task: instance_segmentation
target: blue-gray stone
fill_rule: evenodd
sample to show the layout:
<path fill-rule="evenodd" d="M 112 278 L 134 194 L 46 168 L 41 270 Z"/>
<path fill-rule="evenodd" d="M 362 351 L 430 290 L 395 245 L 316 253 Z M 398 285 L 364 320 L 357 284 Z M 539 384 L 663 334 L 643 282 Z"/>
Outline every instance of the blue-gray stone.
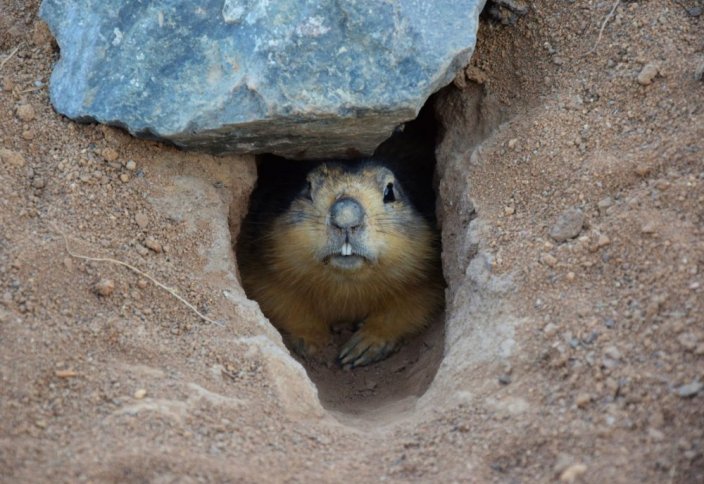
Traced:
<path fill-rule="evenodd" d="M 369 153 L 401 123 L 415 117 L 428 96 L 448 83 L 469 60 L 474 47 L 479 14 L 485 0 L 204 0 L 198 3 L 187 0 L 43 0 L 40 13 L 56 36 L 62 55 L 51 76 L 51 100 L 58 112 L 80 121 L 94 121 L 124 127 L 135 135 L 168 140 L 180 146 L 216 152 L 255 153 L 267 152 L 295 158 L 317 158 Z"/>

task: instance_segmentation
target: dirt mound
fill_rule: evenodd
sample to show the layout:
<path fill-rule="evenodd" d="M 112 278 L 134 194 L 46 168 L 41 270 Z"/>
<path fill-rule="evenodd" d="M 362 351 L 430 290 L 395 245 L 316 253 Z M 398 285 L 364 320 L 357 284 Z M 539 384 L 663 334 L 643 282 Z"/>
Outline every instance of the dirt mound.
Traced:
<path fill-rule="evenodd" d="M 697 2 L 538 2 L 512 27 L 483 22 L 473 63 L 435 102 L 444 136 L 438 148 L 438 214 L 443 226 L 443 261 L 448 286 L 445 328 L 438 326 L 383 365 L 319 381 L 289 355 L 279 336 L 239 287 L 231 236 L 238 231 L 256 175 L 254 159 L 191 154 L 129 137 L 116 129 L 72 123 L 51 111 L 46 86 L 57 51 L 37 14 L 38 2 L 0 1 L 0 474 L 5 482 L 128 481 L 462 481 L 701 482 L 704 478 L 704 228 L 704 148 L 703 17 L 696 12 Z M 559 217 L 577 211 L 581 214 L 560 243 L 549 235 Z M 161 282 L 211 321 L 207 322 L 144 274 Z M 144 273 L 137 273 L 106 258 L 125 261 Z"/>

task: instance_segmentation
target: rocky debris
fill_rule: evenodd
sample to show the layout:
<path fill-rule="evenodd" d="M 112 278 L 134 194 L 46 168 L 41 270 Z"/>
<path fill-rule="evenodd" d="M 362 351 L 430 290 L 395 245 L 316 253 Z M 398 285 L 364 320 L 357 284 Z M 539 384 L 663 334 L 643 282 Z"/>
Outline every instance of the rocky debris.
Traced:
<path fill-rule="evenodd" d="M 544 264 L 552 268 L 553 268 L 557 265 L 558 261 L 554 256 L 548 253 L 543 253 L 540 258 L 540 261 Z"/>
<path fill-rule="evenodd" d="M 116 161 L 119 155 L 117 151 L 113 148 L 106 148 L 102 150 L 101 154 L 105 161 L 110 162 Z"/>
<path fill-rule="evenodd" d="M 135 223 L 142 229 L 146 228 L 149 223 L 149 219 L 147 215 L 143 212 L 138 212 L 137 214 L 136 212 L 134 219 L 135 219 Z"/>
<path fill-rule="evenodd" d="M 32 181 L 32 186 L 37 189 L 41 189 L 45 188 L 46 184 L 46 180 L 43 177 L 39 176 L 35 176 L 33 180 Z"/>
<path fill-rule="evenodd" d="M 371 0 L 340 2 L 330 0 L 259 3 L 246 0 L 210 0 L 196 5 L 184 0 L 153 3 L 87 0 L 78 5 L 56 0 L 44 0 L 40 13 L 56 36 L 62 54 L 51 77 L 51 101 L 59 112 L 79 121 L 97 121 L 124 127 L 137 136 L 166 139 L 182 147 L 204 149 L 212 152 L 271 153 L 294 158 L 315 158 L 369 154 L 400 124 L 415 117 L 429 95 L 451 82 L 468 62 L 475 44 L 478 19 L 484 0 L 421 2 L 378 2 Z"/>
<path fill-rule="evenodd" d="M 641 229 L 641 233 L 646 234 L 652 234 L 656 233 L 657 229 L 657 222 L 654 220 L 648 219 L 642 224 Z"/>
<path fill-rule="evenodd" d="M 19 167 L 24 166 L 26 162 L 24 158 L 21 153 L 7 149 L 0 148 L 0 162 L 5 163 Z"/>
<path fill-rule="evenodd" d="M 591 395 L 588 393 L 581 393 L 576 396 L 575 401 L 576 404 L 578 408 L 586 408 L 591 401 L 592 399 Z"/>
<path fill-rule="evenodd" d="M 27 122 L 34 120 L 36 116 L 34 108 L 29 104 L 20 104 L 16 109 L 16 114 L 18 118 L 22 121 Z"/>
<path fill-rule="evenodd" d="M 704 11 L 703 7 L 697 6 L 696 5 L 691 7 L 685 8 L 685 11 L 692 17 L 697 17 L 701 16 Z"/>
<path fill-rule="evenodd" d="M 97 282 L 94 286 L 94 290 L 97 294 L 101 296 L 106 297 L 110 296 L 114 291 L 115 287 L 115 283 L 111 279 L 103 278 Z"/>
<path fill-rule="evenodd" d="M 144 245 L 149 249 L 156 253 L 160 253 L 164 250 L 163 249 L 162 245 L 153 237 L 152 236 L 148 236 L 145 240 Z"/>
<path fill-rule="evenodd" d="M 569 483 L 573 482 L 587 471 L 587 466 L 582 463 L 577 463 L 570 466 L 566 469 L 560 474 L 560 481 Z"/>
<path fill-rule="evenodd" d="M 642 69 L 638 75 L 637 78 L 638 83 L 644 86 L 650 85 L 658 74 L 660 69 L 656 63 L 647 63 Z"/>
<path fill-rule="evenodd" d="M 558 326 L 553 323 L 547 323 L 543 329 L 544 334 L 549 337 L 551 337 L 557 334 L 558 328 L 559 330 Z"/>
<path fill-rule="evenodd" d="M 613 201 L 611 197 L 605 197 L 598 202 L 597 205 L 599 211 L 601 216 L 605 215 L 607 210 L 613 205 Z"/>
<path fill-rule="evenodd" d="M 512 378 L 511 375 L 507 374 L 503 374 L 498 377 L 498 382 L 502 385 L 508 385 L 512 382 Z"/>
<path fill-rule="evenodd" d="M 607 246 L 611 244 L 611 240 L 610 239 L 607 235 L 603 234 L 599 234 L 598 238 L 596 242 L 596 249 L 600 249 Z"/>
<path fill-rule="evenodd" d="M 676 389 L 678 396 L 685 398 L 690 398 L 695 396 L 701 392 L 704 388 L 704 383 L 699 382 L 695 381 L 681 386 Z"/>
<path fill-rule="evenodd" d="M 584 222 L 584 214 L 579 208 L 570 208 L 559 215 L 557 220 L 550 230 L 549 234 L 551 238 L 558 242 L 562 242 L 577 237 L 583 228 Z"/>

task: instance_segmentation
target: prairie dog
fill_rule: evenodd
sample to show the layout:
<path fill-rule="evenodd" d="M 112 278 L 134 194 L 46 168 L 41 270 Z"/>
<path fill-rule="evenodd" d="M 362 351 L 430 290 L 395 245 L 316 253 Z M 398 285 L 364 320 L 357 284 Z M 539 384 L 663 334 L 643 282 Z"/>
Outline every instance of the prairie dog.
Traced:
<path fill-rule="evenodd" d="M 419 211 L 405 185 L 385 162 L 372 159 L 353 163 L 331 162 L 318 164 L 297 174 L 280 176 L 285 182 L 254 192 L 250 213 L 244 222 L 238 249 L 239 263 L 243 286 L 249 297 L 256 300 L 264 313 L 276 327 L 288 335 L 294 348 L 305 355 L 314 355 L 328 342 L 331 325 L 341 323 L 361 323 L 360 327 L 341 349 L 338 359 L 341 365 L 348 367 L 366 365 L 385 358 L 395 349 L 403 338 L 418 332 L 439 312 L 443 304 L 444 284 L 441 271 L 438 236 L 432 217 Z"/>

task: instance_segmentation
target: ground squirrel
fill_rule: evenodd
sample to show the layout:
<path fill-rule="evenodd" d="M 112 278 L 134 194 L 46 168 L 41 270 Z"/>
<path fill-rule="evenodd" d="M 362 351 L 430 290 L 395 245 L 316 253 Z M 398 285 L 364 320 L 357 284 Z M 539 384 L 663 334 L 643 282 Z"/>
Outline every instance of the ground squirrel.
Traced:
<path fill-rule="evenodd" d="M 413 171 L 412 160 L 394 155 L 394 143 L 367 161 L 310 163 L 275 160 L 260 165 L 259 181 L 251 200 L 250 212 L 243 225 L 238 247 L 238 257 L 243 286 L 249 297 L 255 299 L 273 324 L 288 335 L 295 350 L 308 356 L 313 355 L 328 342 L 330 326 L 341 322 L 360 323 L 359 328 L 341 349 L 338 360 L 345 367 L 361 366 L 380 360 L 389 355 L 403 338 L 419 331 L 437 314 L 443 305 L 444 283 L 441 272 L 439 242 L 433 215 L 432 189 L 427 170 L 399 180 L 398 172 Z"/>

